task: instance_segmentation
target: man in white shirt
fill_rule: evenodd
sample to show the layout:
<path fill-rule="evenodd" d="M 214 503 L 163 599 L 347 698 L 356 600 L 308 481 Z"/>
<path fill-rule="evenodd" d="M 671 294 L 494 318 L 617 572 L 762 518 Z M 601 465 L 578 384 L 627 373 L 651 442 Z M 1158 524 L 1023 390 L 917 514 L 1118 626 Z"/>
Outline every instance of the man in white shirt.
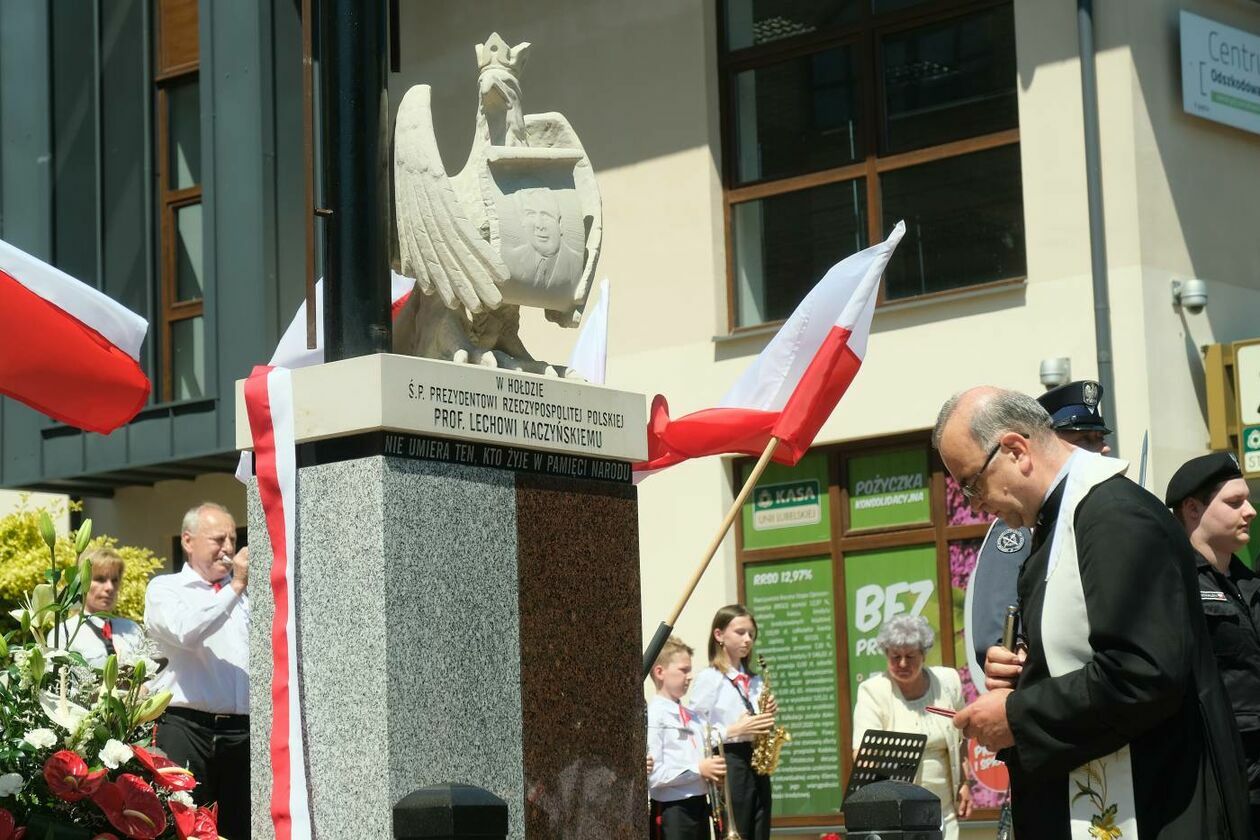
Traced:
<path fill-rule="evenodd" d="M 157 690 L 171 690 L 172 702 L 158 724 L 156 743 L 172 760 L 189 768 L 199 782 L 192 794 L 199 804 L 219 803 L 218 833 L 233 840 L 248 840 L 250 833 L 249 738 L 249 649 L 248 550 L 235 551 L 236 526 L 232 515 L 222 506 L 208 501 L 191 509 L 184 517 L 180 539 L 186 563 L 180 572 L 155 577 L 147 587 L 145 620 L 147 631 L 169 663 L 157 680 Z"/>

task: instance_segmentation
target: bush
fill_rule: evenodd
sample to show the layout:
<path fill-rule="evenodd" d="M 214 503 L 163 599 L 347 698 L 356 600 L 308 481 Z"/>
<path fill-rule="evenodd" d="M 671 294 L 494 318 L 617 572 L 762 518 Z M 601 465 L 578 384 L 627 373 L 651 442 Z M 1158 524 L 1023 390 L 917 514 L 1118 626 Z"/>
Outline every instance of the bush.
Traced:
<path fill-rule="evenodd" d="M 9 611 L 19 605 L 22 596 L 44 580 L 49 567 L 48 551 L 39 531 L 39 515 L 42 508 L 27 508 L 27 499 L 23 499 L 17 510 L 0 518 L 0 614 L 7 617 Z M 124 558 L 125 564 L 120 595 L 115 612 L 119 615 L 139 621 L 143 616 L 145 591 L 149 578 L 164 565 L 164 560 L 146 548 L 119 546 L 115 538 L 103 535 L 91 539 L 90 548 L 112 547 Z M 56 547 L 56 559 L 58 567 L 67 568 L 75 562 L 73 535 L 59 535 Z M 55 519 L 64 512 L 64 507 L 55 505 L 47 510 Z"/>

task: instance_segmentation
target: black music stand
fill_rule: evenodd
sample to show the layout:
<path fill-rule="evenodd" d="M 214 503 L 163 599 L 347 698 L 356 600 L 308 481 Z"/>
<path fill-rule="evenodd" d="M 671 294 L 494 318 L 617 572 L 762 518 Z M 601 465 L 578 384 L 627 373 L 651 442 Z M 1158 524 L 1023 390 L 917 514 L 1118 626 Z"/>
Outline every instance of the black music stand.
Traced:
<path fill-rule="evenodd" d="M 920 765 L 927 739 L 927 734 L 874 730 L 867 730 L 864 736 L 855 759 L 845 794 L 845 800 L 853 792 L 870 783 L 886 780 L 893 780 L 912 783 Z"/>

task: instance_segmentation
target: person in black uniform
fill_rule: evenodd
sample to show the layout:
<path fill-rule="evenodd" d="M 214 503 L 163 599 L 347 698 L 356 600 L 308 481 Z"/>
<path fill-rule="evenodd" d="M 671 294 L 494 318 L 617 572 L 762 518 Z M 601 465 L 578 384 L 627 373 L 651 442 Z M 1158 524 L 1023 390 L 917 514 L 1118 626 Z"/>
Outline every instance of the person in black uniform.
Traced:
<path fill-rule="evenodd" d="M 1176 471 L 1169 483 L 1165 501 L 1182 524 L 1197 553 L 1199 595 L 1222 680 L 1232 705 L 1247 761 L 1253 828 L 1260 827 L 1260 578 L 1234 554 L 1249 541 L 1249 526 L 1257 514 L 1249 499 L 1249 488 L 1234 457 L 1226 452 L 1192 458 Z"/>
<path fill-rule="evenodd" d="M 1071 836 L 1130 837 L 1146 840 L 1243 839 L 1251 836 L 1245 771 L 1231 708 L 1217 671 L 1198 598 L 1193 551 L 1184 533 L 1159 500 L 1122 475 L 1126 464 L 1069 446 L 1052 433 L 1050 418 L 1032 397 L 985 386 L 947 400 L 938 418 L 932 442 L 976 509 L 999 515 L 1016 527 L 1035 524 L 1032 552 L 1020 573 L 1018 587 L 1028 654 L 1010 687 L 995 688 L 956 714 L 955 725 L 990 749 L 1000 750 L 1011 776 L 1015 835 L 1022 840 L 1066 840 Z"/>
<path fill-rule="evenodd" d="M 1031 532 L 1029 528 L 1013 528 L 1000 518 L 992 525 L 981 548 L 968 588 L 967 622 L 965 626 L 973 682 L 979 691 L 983 683 L 981 678 L 988 648 L 1000 642 L 1007 607 L 1016 603 L 1018 570 L 1030 553 Z M 1050 414 L 1052 427 L 1061 440 L 1091 452 L 1107 455 L 1112 451 L 1105 438 L 1112 433 L 1101 414 L 1101 402 L 1104 391 L 1100 383 L 1090 380 L 1080 380 L 1056 387 L 1037 397 L 1037 401 Z"/>

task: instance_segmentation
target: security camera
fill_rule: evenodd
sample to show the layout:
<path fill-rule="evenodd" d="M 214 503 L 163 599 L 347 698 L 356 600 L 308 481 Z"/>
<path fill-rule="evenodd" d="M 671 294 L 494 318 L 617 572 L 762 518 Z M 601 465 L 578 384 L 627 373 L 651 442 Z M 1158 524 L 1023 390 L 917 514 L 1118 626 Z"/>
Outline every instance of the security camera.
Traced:
<path fill-rule="evenodd" d="M 1040 363 L 1039 377 L 1041 383 L 1047 390 L 1068 383 L 1071 378 L 1071 363 L 1068 357 L 1044 358 Z"/>
<path fill-rule="evenodd" d="M 1195 278 L 1183 280 L 1172 280 L 1172 295 L 1174 305 L 1180 306 L 1192 314 L 1197 314 L 1204 309 L 1208 302 L 1207 286 L 1204 280 Z"/>

